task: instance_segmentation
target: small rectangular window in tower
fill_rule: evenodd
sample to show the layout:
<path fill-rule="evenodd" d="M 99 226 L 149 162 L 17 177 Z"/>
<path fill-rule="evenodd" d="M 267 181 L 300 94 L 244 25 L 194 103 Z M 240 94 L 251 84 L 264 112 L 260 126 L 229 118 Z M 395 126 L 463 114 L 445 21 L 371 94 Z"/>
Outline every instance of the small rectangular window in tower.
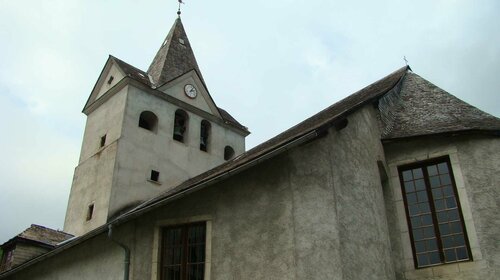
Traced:
<path fill-rule="evenodd" d="M 100 140 L 100 146 L 101 148 L 105 146 L 106 142 L 106 134 L 102 136 Z"/>
<path fill-rule="evenodd" d="M 112 76 L 110 76 L 107 82 L 109 84 L 111 84 L 114 79 L 114 77 Z"/>
<path fill-rule="evenodd" d="M 88 221 L 92 219 L 93 215 L 94 208 L 94 204 L 93 203 L 88 206 L 86 220 Z"/>
<path fill-rule="evenodd" d="M 151 170 L 151 174 L 150 179 L 152 181 L 158 182 L 159 180 L 159 172 L 154 170 Z"/>

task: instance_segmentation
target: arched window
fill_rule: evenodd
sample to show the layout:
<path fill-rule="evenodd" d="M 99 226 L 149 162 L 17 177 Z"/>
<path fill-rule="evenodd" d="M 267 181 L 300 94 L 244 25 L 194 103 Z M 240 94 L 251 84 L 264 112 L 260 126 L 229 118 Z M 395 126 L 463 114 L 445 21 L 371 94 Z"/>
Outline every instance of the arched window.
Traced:
<path fill-rule="evenodd" d="M 153 112 L 149 111 L 144 111 L 140 114 L 139 123 L 139 127 L 155 132 L 157 131 L 158 122 L 158 118 Z"/>
<path fill-rule="evenodd" d="M 224 158 L 225 160 L 229 160 L 233 157 L 235 153 L 233 148 L 229 146 L 225 146 L 224 151 Z"/>
<path fill-rule="evenodd" d="M 187 129 L 188 117 L 187 113 L 185 111 L 178 109 L 175 113 L 174 123 L 173 138 L 175 140 L 180 142 L 184 142 L 186 129 Z"/>
<path fill-rule="evenodd" d="M 200 150 L 207 152 L 208 148 L 209 141 L 210 131 L 211 126 L 209 122 L 205 120 L 202 120 L 200 128 Z"/>

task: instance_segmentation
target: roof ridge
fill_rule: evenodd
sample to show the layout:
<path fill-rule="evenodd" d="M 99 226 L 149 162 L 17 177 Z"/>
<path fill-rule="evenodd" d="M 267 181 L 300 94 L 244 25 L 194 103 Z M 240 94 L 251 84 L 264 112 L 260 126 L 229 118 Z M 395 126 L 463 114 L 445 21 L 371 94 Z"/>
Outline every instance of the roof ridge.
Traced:
<path fill-rule="evenodd" d="M 408 65 L 408 70 L 401 78 L 395 87 L 385 94 L 380 98 L 378 104 L 378 108 L 380 113 L 381 129 L 381 133 L 382 137 L 390 133 L 394 127 L 396 118 L 395 113 L 400 109 L 405 107 L 405 103 L 401 100 L 401 95 L 403 84 L 408 72 L 412 70 Z"/>
<path fill-rule="evenodd" d="M 142 72 L 142 73 L 147 74 L 147 72 L 138 68 L 127 62 L 110 54 L 109 56 L 114 60 L 119 63 L 127 65 L 129 67 L 133 68 L 135 70 Z"/>
<path fill-rule="evenodd" d="M 231 170 L 273 150 L 318 128 L 325 124 L 333 121 L 340 117 L 380 96 L 395 87 L 408 70 L 408 66 L 405 66 L 380 79 L 326 108 L 312 116 L 242 154 L 231 160 L 181 183 L 175 187 L 157 196 L 143 202 L 130 211 L 115 219 L 116 220 L 131 213 L 147 207 L 148 205 L 156 203 L 188 188 L 204 180 L 209 180 L 215 176 Z M 344 104 L 354 100 L 354 104 Z M 331 112 L 338 110 L 340 112 Z"/>

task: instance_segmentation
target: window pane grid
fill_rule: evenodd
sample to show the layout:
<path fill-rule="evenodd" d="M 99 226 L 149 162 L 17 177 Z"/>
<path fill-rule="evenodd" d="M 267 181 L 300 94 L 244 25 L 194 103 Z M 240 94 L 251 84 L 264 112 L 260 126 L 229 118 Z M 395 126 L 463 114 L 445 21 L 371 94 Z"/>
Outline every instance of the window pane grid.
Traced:
<path fill-rule="evenodd" d="M 203 264 L 199 264 L 197 265 L 189 265 L 188 268 L 188 279 L 191 280 L 202 280 L 204 276 L 204 266 Z"/>
<path fill-rule="evenodd" d="M 461 222 L 461 220 L 455 193 L 452 182 L 447 163 L 439 163 L 439 164 L 427 166 L 427 171 L 429 175 L 434 175 L 429 177 L 430 184 L 433 191 L 432 191 L 440 235 L 440 239 L 444 253 L 444 262 L 452 262 L 460 260 L 465 260 L 469 259 Z"/>
<path fill-rule="evenodd" d="M 403 172 L 404 186 L 407 199 L 407 212 L 410 218 L 414 243 L 413 243 L 415 252 L 417 257 L 417 262 L 419 266 L 423 266 L 440 263 L 440 259 L 437 240 L 432 215 L 428 194 L 425 185 L 424 176 L 422 168 L 415 168 L 417 169 L 408 170 Z"/>
<path fill-rule="evenodd" d="M 206 229 L 205 224 L 200 223 L 167 228 L 163 229 L 162 237 L 161 270 L 161 279 L 183 280 L 187 279 L 202 280 L 204 277 L 205 255 L 205 233 Z"/>
<path fill-rule="evenodd" d="M 410 228 L 410 233 L 417 267 L 423 267 L 443 263 L 461 261 L 470 259 L 460 211 L 452 181 L 452 177 L 448 161 L 419 166 L 399 171 L 405 200 L 406 211 Z"/>

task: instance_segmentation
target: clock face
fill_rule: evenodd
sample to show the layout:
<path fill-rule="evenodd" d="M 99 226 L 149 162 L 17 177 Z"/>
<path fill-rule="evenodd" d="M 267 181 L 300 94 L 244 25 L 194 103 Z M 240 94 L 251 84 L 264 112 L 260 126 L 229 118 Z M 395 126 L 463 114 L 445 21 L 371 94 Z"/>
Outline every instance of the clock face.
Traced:
<path fill-rule="evenodd" d="M 196 88 L 192 85 L 190 84 L 186 84 L 184 88 L 185 95 L 192 99 L 196 97 L 197 96 L 197 92 Z"/>

